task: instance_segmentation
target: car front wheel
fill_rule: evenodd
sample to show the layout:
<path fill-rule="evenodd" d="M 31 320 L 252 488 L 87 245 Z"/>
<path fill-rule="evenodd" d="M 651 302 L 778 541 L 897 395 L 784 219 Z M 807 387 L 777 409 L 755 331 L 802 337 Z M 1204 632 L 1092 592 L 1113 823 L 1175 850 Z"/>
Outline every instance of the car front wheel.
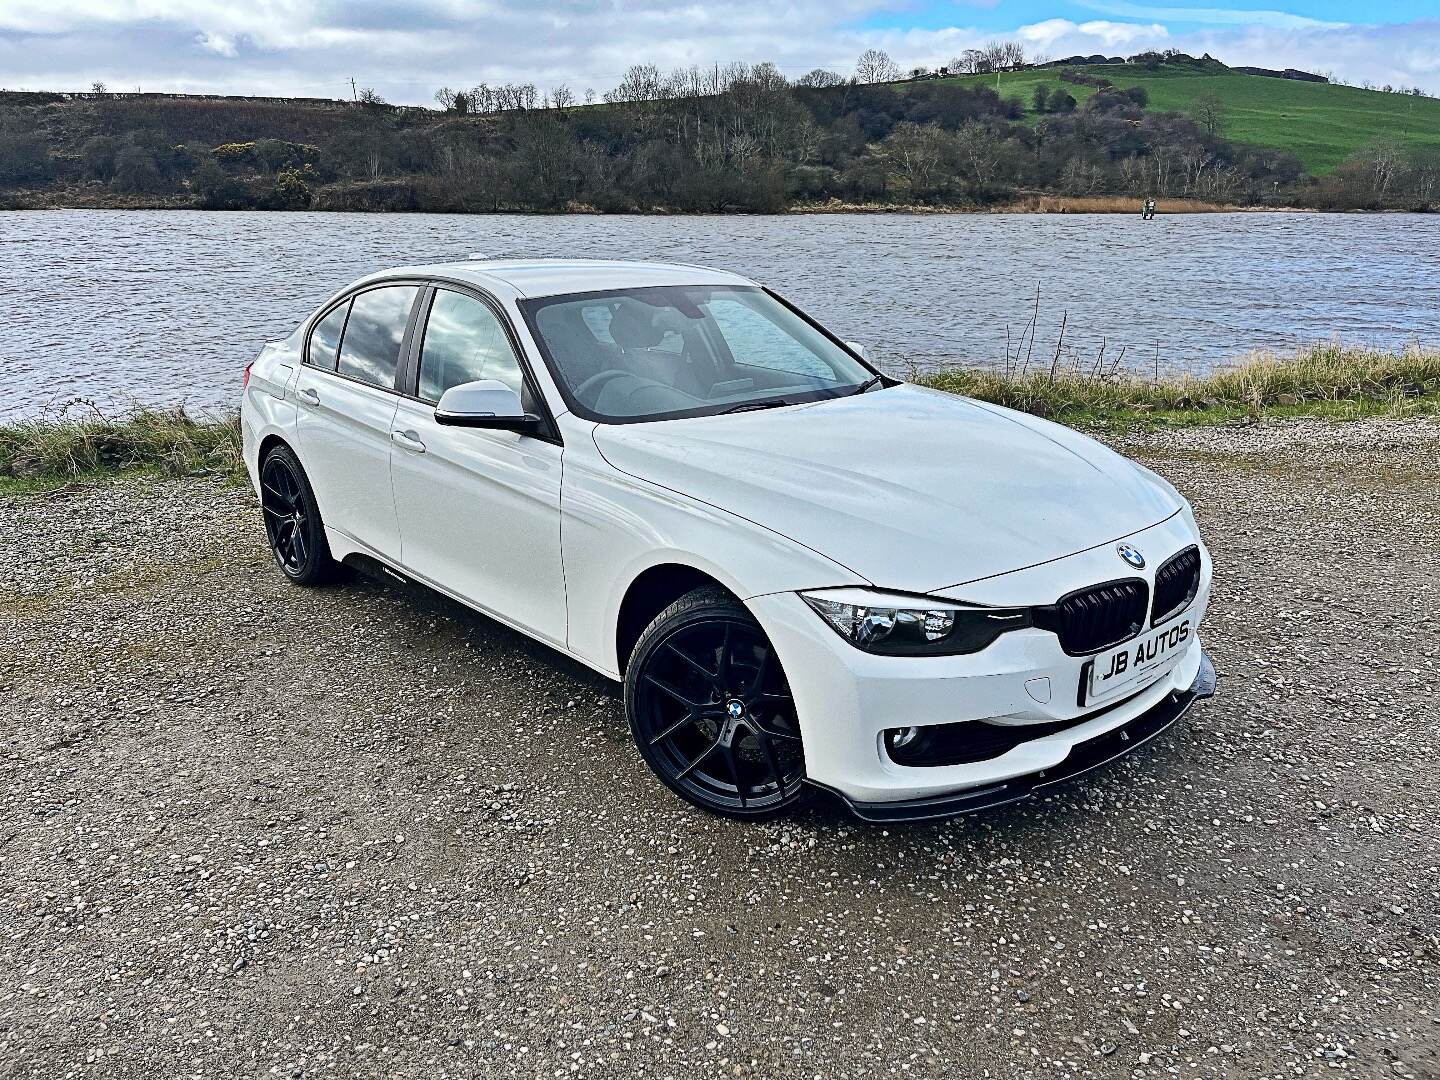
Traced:
<path fill-rule="evenodd" d="M 804 797 L 804 764 L 800 731 L 788 683 L 766 634 L 746 608 L 723 589 L 705 588 L 690 592 L 661 612 L 640 637 L 627 667 L 625 693 L 627 713 L 640 754 L 666 785 L 689 802 L 715 813 L 747 819 L 772 818 L 794 807 Z"/>

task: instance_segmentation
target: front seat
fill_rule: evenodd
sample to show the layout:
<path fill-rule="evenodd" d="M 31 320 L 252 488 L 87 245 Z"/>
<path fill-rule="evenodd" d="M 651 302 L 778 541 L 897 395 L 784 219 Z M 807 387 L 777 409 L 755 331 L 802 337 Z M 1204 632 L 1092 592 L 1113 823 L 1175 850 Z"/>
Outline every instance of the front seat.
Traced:
<path fill-rule="evenodd" d="M 614 345 L 597 339 L 577 306 L 564 304 L 542 308 L 538 320 L 552 356 L 570 386 L 577 387 L 602 370 L 624 368 L 621 350 Z"/>
<path fill-rule="evenodd" d="M 627 369 L 638 376 L 656 380 L 694 397 L 705 398 L 714 379 L 701 379 L 691 358 L 689 344 L 682 329 L 665 323 L 683 322 L 684 317 L 672 309 L 659 310 L 637 301 L 622 301 L 613 312 L 609 330 L 611 338 L 624 350 Z M 681 351 L 656 349 L 670 331 L 681 339 Z"/>

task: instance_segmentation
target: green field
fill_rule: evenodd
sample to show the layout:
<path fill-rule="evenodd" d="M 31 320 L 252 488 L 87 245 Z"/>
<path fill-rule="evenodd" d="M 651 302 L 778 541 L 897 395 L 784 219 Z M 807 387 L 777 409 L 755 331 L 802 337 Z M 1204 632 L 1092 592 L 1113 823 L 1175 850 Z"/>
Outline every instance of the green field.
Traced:
<path fill-rule="evenodd" d="M 1407 145 L 1440 148 L 1440 100 L 1333 85 L 1249 75 L 1232 71 L 1199 72 L 1182 68 L 1162 68 L 1150 71 L 1128 65 L 1085 65 L 1074 69 L 1106 78 L 1122 89 L 1143 85 L 1149 95 L 1149 109 L 1185 111 L 1206 92 L 1215 94 L 1225 105 L 1224 137 L 1237 142 L 1292 151 L 1311 174 L 1322 175 L 1334 169 L 1346 155 L 1378 137 L 1391 137 Z M 952 82 L 997 86 L 1003 96 L 1020 96 L 1028 109 L 1035 85 L 1065 89 L 1080 102 L 1095 92 L 1093 88 L 1062 82 L 1056 68 L 959 77 Z"/>

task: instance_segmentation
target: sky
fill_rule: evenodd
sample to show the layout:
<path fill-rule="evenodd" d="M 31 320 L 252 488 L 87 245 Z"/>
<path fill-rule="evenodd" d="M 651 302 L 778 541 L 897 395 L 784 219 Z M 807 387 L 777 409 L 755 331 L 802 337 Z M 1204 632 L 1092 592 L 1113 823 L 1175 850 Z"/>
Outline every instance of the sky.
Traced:
<path fill-rule="evenodd" d="M 940 66 L 964 50 L 997 39 L 1019 40 L 1029 55 L 1129 54 L 1151 47 L 1210 54 L 1230 64 L 1304 68 L 1358 84 L 1416 86 L 1440 95 L 1440 2 L 1430 0 L 1260 0 L 1245 6 L 1209 6 L 1177 0 L 923 0 L 717 0 L 670 3 L 648 0 L 0 0 L 0 89 L 80 90 L 102 81 L 109 89 L 349 97 L 353 80 L 396 104 L 429 104 L 437 87 L 506 82 L 531 82 L 544 91 L 563 84 L 582 99 L 587 88 L 603 95 L 632 63 L 655 63 L 662 67 L 772 61 L 792 79 L 817 66 L 849 76 L 860 51 L 885 49 L 903 68 Z"/>

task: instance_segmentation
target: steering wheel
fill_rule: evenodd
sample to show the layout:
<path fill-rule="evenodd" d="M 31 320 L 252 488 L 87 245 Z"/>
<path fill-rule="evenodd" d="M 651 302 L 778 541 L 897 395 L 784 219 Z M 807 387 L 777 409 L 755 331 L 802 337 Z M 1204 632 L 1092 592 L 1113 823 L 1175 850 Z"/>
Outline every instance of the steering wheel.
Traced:
<path fill-rule="evenodd" d="M 592 390 L 597 390 L 618 377 L 630 375 L 630 372 L 619 369 L 605 369 L 583 380 L 574 390 L 574 396 L 583 400 L 592 401 L 589 395 Z"/>

